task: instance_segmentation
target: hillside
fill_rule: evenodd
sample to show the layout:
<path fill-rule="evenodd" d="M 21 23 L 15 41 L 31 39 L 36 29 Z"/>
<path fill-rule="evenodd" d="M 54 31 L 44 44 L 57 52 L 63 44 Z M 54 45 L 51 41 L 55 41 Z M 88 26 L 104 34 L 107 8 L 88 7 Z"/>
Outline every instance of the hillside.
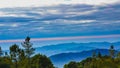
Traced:
<path fill-rule="evenodd" d="M 95 49 L 93 50 L 85 51 L 73 53 L 74 52 L 67 53 L 55 54 L 57 55 L 50 56 L 51 61 L 55 64 L 55 66 L 63 68 L 62 67 L 63 65 L 71 61 L 80 61 L 88 57 L 91 57 L 93 53 L 94 52 L 98 53 L 99 52 L 103 55 L 108 55 L 109 54 L 109 50 L 107 49 Z M 116 52 L 117 52 L 117 51 L 116 50 Z"/>

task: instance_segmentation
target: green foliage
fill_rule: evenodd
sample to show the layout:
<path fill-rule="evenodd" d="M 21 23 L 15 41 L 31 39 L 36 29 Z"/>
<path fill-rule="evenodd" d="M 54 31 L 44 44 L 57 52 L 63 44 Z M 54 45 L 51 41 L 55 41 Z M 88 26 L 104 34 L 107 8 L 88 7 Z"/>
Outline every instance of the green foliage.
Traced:
<path fill-rule="evenodd" d="M 15 62 L 15 68 L 18 68 L 18 63 L 16 62 L 18 62 L 19 50 L 20 50 L 18 45 L 15 44 L 11 46 L 10 49 L 10 56 L 12 61 Z"/>
<path fill-rule="evenodd" d="M 65 65 L 64 68 L 78 68 L 78 64 L 76 62 L 72 61 L 70 63 Z"/>
<path fill-rule="evenodd" d="M 106 56 L 102 56 L 99 60 L 98 57 L 97 58 L 91 58 L 90 57 L 80 62 L 77 62 L 76 63 L 74 62 L 74 65 L 70 63 L 69 64 L 66 64 L 64 65 L 64 68 L 119 68 L 120 66 L 119 64 L 120 64 L 120 60 L 118 61 L 118 58 L 115 58 L 115 59 L 111 59 L 111 57 L 108 58 L 106 58 Z M 78 65 L 76 66 L 76 65 Z M 119 59 L 120 59 L 120 58 Z M 74 67 L 75 66 L 75 67 Z"/>
<path fill-rule="evenodd" d="M 110 48 L 109 53 L 110 51 L 110 55 L 108 57 L 107 55 L 103 56 L 102 55 L 99 51 L 97 55 L 96 54 L 94 51 L 92 57 L 89 57 L 84 60 L 83 60 L 80 62 L 72 62 L 71 64 L 71 62 L 67 64 L 64 65 L 64 68 L 120 68 L 120 52 L 116 55 L 118 56 L 115 56 L 115 52 L 113 44 Z"/>
<path fill-rule="evenodd" d="M 5 59 L 4 57 L 0 57 L 0 68 L 10 68 L 10 67 L 9 63 L 5 62 L 4 58 Z"/>
<path fill-rule="evenodd" d="M 49 58 L 48 58 L 44 55 L 36 54 L 38 55 L 33 56 L 32 59 L 33 68 L 54 68 L 53 64 L 52 63 Z"/>
<path fill-rule="evenodd" d="M 24 40 L 26 41 L 22 43 L 22 45 L 24 48 L 25 49 L 20 49 L 18 45 L 16 44 L 12 45 L 9 49 L 10 49 L 10 53 L 9 54 L 6 52 L 5 51 L 5 56 L 1 56 L 2 54 L 2 50 L 0 46 L 0 51 L 1 52 L 0 55 L 0 68 L 55 68 L 52 63 L 50 59 L 44 55 L 39 54 L 33 55 L 34 54 L 34 50 L 35 50 L 32 46 L 32 44 L 30 42 L 30 37 L 28 37 Z"/>

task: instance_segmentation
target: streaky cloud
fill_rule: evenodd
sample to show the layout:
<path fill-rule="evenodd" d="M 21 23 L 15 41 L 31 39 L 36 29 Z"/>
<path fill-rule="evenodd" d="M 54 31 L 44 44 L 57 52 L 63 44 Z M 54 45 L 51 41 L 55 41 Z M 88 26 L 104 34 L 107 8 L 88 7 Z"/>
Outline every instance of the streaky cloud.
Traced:
<path fill-rule="evenodd" d="M 120 37 L 120 34 L 116 34 L 118 35 L 106 35 L 92 36 L 80 36 L 66 37 L 60 37 L 46 38 L 32 38 L 31 41 L 53 41 L 60 40 L 58 41 L 63 40 L 71 40 L 84 39 L 93 39 L 100 38 L 98 39 L 103 38 L 116 38 Z M 23 39 L 17 39 L 13 40 L 0 40 L 0 43 L 5 43 L 14 42 L 12 43 L 19 42 L 23 42 L 25 40 Z"/>

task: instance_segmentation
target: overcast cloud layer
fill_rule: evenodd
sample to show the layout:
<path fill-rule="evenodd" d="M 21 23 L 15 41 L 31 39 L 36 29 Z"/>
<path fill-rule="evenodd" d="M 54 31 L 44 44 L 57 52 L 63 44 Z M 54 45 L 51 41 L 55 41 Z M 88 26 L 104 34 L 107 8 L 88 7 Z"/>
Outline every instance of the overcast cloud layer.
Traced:
<path fill-rule="evenodd" d="M 67 0 L 63 1 L 63 0 L 57 2 L 53 0 L 50 2 L 47 0 L 46 1 L 48 2 L 42 3 L 43 2 L 45 2 L 42 0 L 41 3 L 43 4 L 47 4 L 52 6 L 47 6 L 41 5 L 43 6 L 38 5 L 37 1 L 39 2 L 39 0 L 30 0 L 28 1 L 31 2 L 36 3 L 37 7 L 29 7 L 32 6 L 32 3 L 29 3 L 28 7 L 27 4 L 23 3 L 23 5 L 19 5 L 19 4 L 16 6 L 14 5 L 18 3 L 16 2 L 27 2 L 27 0 L 26 1 L 20 0 L 22 1 L 14 1 L 15 4 L 8 6 L 14 2 L 11 2 L 10 3 L 6 5 L 0 4 L 1 9 L 0 10 L 0 39 L 22 39 L 28 35 L 34 38 L 49 37 L 57 37 L 74 36 L 78 36 L 101 35 L 111 35 L 120 34 L 120 7 L 119 9 L 120 4 L 113 4 L 115 3 L 119 1 L 120 0 L 111 0 L 113 1 L 105 0 L 101 0 L 100 2 L 95 0 L 85 0 L 83 4 L 81 0 L 74 0 L 76 1 L 71 0 Z M 0 3 L 3 2 L 7 1 L 10 2 L 8 0 L 3 0 L 5 1 L 1 1 Z M 55 2 L 56 6 L 52 4 L 54 4 Z M 67 1 L 69 2 L 64 2 Z M 70 4 L 67 4 L 68 3 Z M 8 8 L 5 8 L 6 7 Z M 18 8 L 15 8 L 16 7 Z"/>
<path fill-rule="evenodd" d="M 0 0 L 0 8 L 5 8 L 12 7 L 10 8 L 17 7 L 35 7 L 46 6 L 50 6 L 64 4 L 80 4 L 93 5 L 101 5 L 99 6 L 109 4 L 119 3 L 120 1 L 120 0 Z"/>

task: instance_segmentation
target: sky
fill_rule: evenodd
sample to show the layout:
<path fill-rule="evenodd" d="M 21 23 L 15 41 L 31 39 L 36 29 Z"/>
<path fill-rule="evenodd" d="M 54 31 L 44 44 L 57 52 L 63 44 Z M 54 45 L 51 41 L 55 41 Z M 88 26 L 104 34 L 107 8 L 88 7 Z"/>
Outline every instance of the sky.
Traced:
<path fill-rule="evenodd" d="M 67 39 L 68 40 L 80 40 L 85 39 L 84 41 L 90 39 L 88 40 L 95 41 L 95 40 L 102 41 L 119 41 L 120 39 L 120 7 L 120 0 L 75 0 L 0 0 L 0 43 L 8 43 L 12 41 L 13 42 L 21 42 L 26 36 L 30 36 L 33 40 L 34 41 L 39 41 L 43 40 L 44 41 L 48 41 L 53 40 L 51 41 L 57 40 L 62 41 Z"/>
<path fill-rule="evenodd" d="M 117 3 L 120 1 L 118 0 L 98 0 L 100 1 L 96 0 L 0 0 L 0 7 L 2 8 L 6 8 L 10 7 L 8 8 L 21 7 L 37 7 L 44 6 L 42 7 L 47 6 L 53 6 L 63 4 L 80 4 L 93 5 L 101 5 L 99 6 L 103 5 Z"/>

